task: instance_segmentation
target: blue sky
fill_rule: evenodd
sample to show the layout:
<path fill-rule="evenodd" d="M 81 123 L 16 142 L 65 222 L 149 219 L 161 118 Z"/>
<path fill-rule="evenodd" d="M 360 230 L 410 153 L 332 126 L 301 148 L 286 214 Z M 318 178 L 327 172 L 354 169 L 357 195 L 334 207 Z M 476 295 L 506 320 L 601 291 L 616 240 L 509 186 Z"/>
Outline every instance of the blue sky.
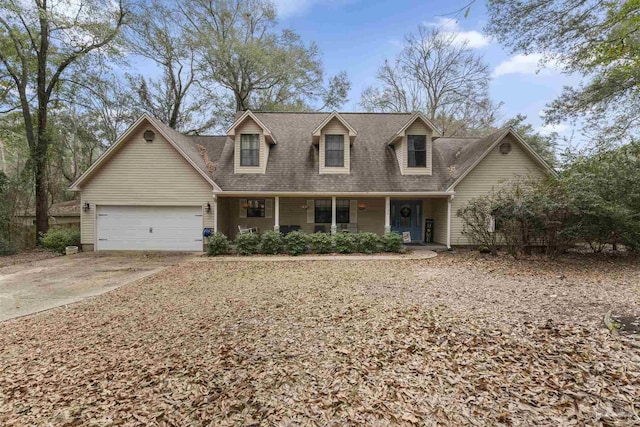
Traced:
<path fill-rule="evenodd" d="M 575 84 L 578 80 L 574 77 L 564 75 L 552 67 L 539 69 L 537 56 L 512 55 L 508 50 L 482 33 L 486 19 L 485 2 L 479 1 L 474 4 L 466 20 L 462 15 L 457 18 L 449 14 L 466 4 L 467 0 L 396 0 L 392 1 L 376 0 L 275 0 L 281 27 L 294 29 L 306 41 L 315 41 L 320 48 L 327 75 L 333 75 L 345 69 L 353 85 L 348 102 L 342 109 L 346 111 L 362 110 L 359 105 L 360 93 L 367 86 L 375 83 L 376 71 L 385 58 L 393 58 L 399 51 L 405 34 L 416 30 L 419 24 L 442 26 L 445 30 L 458 33 L 459 37 L 467 39 L 474 51 L 484 56 L 493 73 L 490 89 L 493 100 L 504 103 L 501 113 L 502 119 L 508 119 L 519 113 L 527 115 L 528 121 L 543 133 L 555 130 L 563 136 L 569 136 L 572 130 L 568 124 L 561 124 L 552 129 L 543 127 L 539 112 L 560 93 L 564 85 Z"/>

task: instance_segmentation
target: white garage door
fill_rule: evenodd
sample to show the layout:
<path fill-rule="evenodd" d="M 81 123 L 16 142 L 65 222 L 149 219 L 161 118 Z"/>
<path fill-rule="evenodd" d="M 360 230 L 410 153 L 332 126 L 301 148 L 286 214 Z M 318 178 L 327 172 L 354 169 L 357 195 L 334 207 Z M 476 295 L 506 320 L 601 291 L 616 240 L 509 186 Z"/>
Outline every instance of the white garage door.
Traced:
<path fill-rule="evenodd" d="M 97 250 L 157 250 L 180 251 L 202 251 L 203 247 L 202 231 L 203 225 L 202 207 L 162 207 L 140 206 L 98 206 L 97 215 Z"/>

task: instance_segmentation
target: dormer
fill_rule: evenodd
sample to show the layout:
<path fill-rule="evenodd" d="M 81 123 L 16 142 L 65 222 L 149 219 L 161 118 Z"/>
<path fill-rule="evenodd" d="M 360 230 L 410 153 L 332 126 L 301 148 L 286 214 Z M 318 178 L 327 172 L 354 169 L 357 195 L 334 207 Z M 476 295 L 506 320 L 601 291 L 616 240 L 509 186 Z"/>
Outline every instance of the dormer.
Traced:
<path fill-rule="evenodd" d="M 402 175 L 432 175 L 433 140 L 434 133 L 438 133 L 437 129 L 433 123 L 425 116 L 421 112 L 416 112 L 410 118 L 397 132 L 389 141 L 389 145 L 394 147 L 398 161 L 400 170 Z"/>
<path fill-rule="evenodd" d="M 247 110 L 234 122 L 227 132 L 227 136 L 234 140 L 234 174 L 250 173 L 265 174 L 267 165 L 270 145 L 275 145 L 277 142 L 270 130 L 257 118 L 253 112 Z"/>
<path fill-rule="evenodd" d="M 351 147 L 357 135 L 357 131 L 338 113 L 334 111 L 325 118 L 312 132 L 312 138 L 313 144 L 319 146 L 319 174 L 350 174 L 350 169 Z"/>

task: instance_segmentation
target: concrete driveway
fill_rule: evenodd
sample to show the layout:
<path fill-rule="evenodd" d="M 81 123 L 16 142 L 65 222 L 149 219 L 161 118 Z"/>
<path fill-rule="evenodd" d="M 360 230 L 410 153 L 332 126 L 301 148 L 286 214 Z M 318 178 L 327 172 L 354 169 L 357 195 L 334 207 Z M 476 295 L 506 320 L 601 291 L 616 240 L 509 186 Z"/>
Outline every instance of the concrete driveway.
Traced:
<path fill-rule="evenodd" d="M 88 253 L 44 259 L 27 260 L 7 265 L 0 265 L 0 321 L 14 318 L 73 303 L 101 294 L 155 273 L 194 255 L 182 253 L 114 253 Z"/>

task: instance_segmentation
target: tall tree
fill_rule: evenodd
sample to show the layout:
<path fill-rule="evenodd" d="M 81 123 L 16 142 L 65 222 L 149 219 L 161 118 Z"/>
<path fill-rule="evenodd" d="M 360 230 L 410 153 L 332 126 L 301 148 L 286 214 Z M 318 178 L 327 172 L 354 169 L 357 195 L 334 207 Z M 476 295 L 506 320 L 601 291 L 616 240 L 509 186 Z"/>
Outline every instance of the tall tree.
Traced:
<path fill-rule="evenodd" d="M 640 0 L 616 0 L 612 1 L 582 0 L 549 1 L 545 0 L 492 0 L 488 2 L 489 20 L 486 30 L 514 52 L 543 54 L 542 65 L 550 62 L 567 72 L 581 74 L 585 79 L 580 85 L 565 88 L 561 95 L 548 106 L 545 116 L 547 123 L 556 123 L 566 119 L 585 118 L 590 125 L 603 127 L 601 136 L 610 136 L 616 139 L 634 139 L 640 127 Z"/>
<path fill-rule="evenodd" d="M 0 76 L 8 76 L 16 96 L 3 100 L 18 106 L 22 114 L 35 180 L 36 206 L 36 230 L 39 235 L 48 231 L 48 208 L 46 175 L 48 150 L 50 145 L 49 108 L 53 96 L 58 91 L 64 77 L 75 66 L 94 53 L 103 54 L 118 35 L 127 14 L 122 0 L 117 3 L 94 0 L 79 0 L 72 3 L 66 1 L 34 0 L 31 4 L 24 1 L 7 0 L 0 3 Z"/>
<path fill-rule="evenodd" d="M 407 36 L 401 53 L 392 61 L 386 61 L 377 73 L 378 85 L 366 88 L 361 95 L 361 104 L 367 111 L 391 111 L 395 112 L 422 111 L 437 124 L 445 135 L 457 135 L 474 133 L 487 128 L 495 121 L 495 115 L 499 107 L 490 101 L 488 94 L 488 86 L 490 75 L 488 66 L 481 57 L 475 54 L 454 34 L 444 32 L 439 29 L 420 26 L 417 33 L 412 33 Z"/>
<path fill-rule="evenodd" d="M 126 32 L 129 49 L 133 54 L 158 67 L 161 74 L 158 78 L 149 77 L 147 72 L 130 75 L 128 79 L 136 96 L 137 105 L 173 128 L 185 132 L 198 133 L 220 124 L 219 122 L 227 117 L 220 117 L 220 111 L 225 109 L 225 99 L 216 90 L 209 87 L 204 88 L 201 74 L 197 68 L 197 47 L 191 35 L 185 27 L 188 23 L 182 13 L 172 4 L 159 0 L 140 1 L 132 11 L 136 25 L 127 27 Z"/>
<path fill-rule="evenodd" d="M 236 111 L 250 109 L 309 109 L 320 103 L 322 109 L 337 108 L 344 103 L 350 85 L 344 72 L 328 80 L 329 84 L 325 86 L 319 50 L 314 43 L 305 44 L 297 33 L 290 30 L 276 31 L 276 12 L 273 3 L 267 0 L 187 0 L 182 10 L 185 17 L 191 24 L 191 31 L 200 51 L 199 65 L 208 81 L 215 82 L 232 92 Z"/>

